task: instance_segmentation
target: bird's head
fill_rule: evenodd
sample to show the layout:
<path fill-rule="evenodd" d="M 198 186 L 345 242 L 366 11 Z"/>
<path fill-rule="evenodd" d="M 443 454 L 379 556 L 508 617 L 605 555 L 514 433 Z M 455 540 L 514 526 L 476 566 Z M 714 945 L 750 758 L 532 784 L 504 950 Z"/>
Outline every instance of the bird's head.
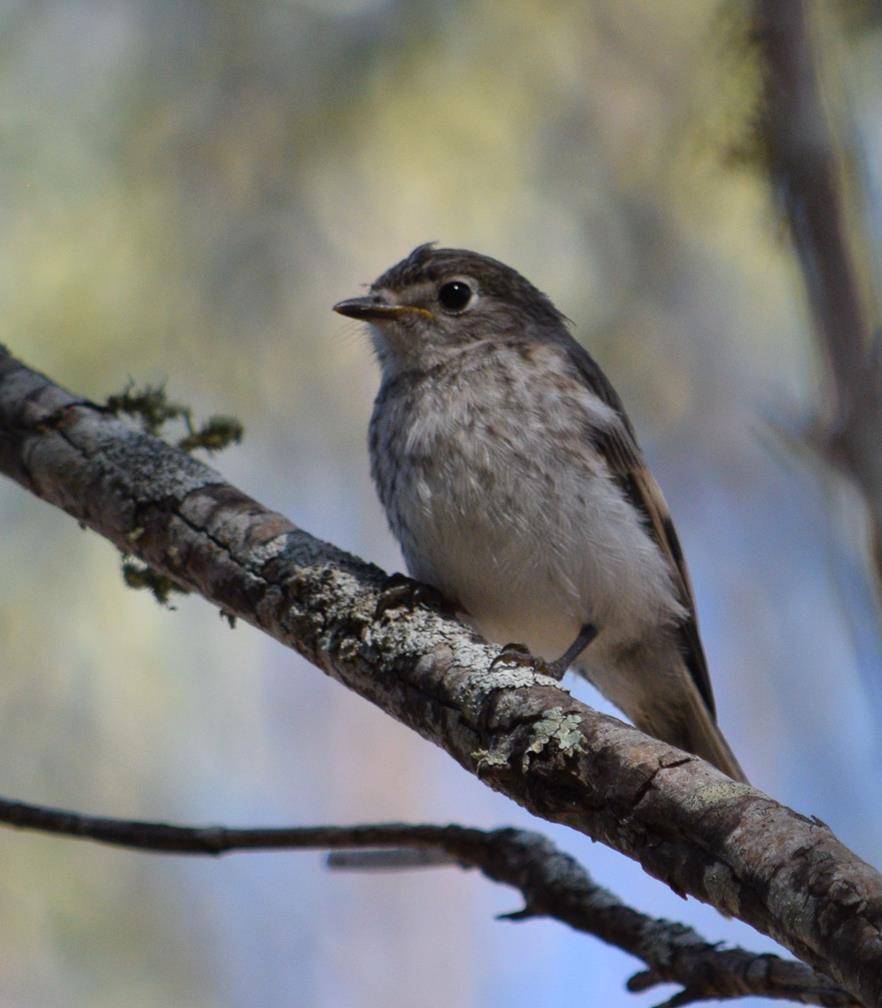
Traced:
<path fill-rule="evenodd" d="M 384 368 L 392 369 L 431 367 L 470 343 L 516 337 L 542 339 L 562 330 L 565 319 L 550 300 L 515 270 L 496 260 L 467 250 L 440 248 L 424 243 L 372 283 L 368 295 L 344 300 L 333 306 L 337 313 L 369 323 L 376 352 Z"/>

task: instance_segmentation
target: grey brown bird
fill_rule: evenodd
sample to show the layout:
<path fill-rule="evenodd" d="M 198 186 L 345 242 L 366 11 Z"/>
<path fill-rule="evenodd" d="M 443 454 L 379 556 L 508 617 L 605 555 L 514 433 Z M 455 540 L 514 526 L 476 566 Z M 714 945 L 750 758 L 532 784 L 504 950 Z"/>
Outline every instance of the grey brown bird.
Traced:
<path fill-rule="evenodd" d="M 708 760 L 737 781 L 746 778 L 717 726 L 714 701 L 687 568 L 663 494 L 646 466 L 631 423 L 618 396 L 594 359 L 569 333 L 566 320 L 549 299 L 512 268 L 484 255 L 426 244 L 377 278 L 367 295 L 339 302 L 334 311 L 367 322 L 383 376 L 370 423 L 369 441 L 373 478 L 411 576 L 436 588 L 494 642 L 521 641 L 558 676 L 571 664 L 642 730 Z"/>

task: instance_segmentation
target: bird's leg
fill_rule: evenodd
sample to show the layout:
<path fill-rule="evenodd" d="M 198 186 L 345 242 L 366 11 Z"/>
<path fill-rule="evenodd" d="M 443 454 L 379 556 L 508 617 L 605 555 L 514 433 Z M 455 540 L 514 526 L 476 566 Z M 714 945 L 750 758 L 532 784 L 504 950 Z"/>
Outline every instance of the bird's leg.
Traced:
<path fill-rule="evenodd" d="M 412 579 L 400 573 L 396 572 L 387 577 L 382 585 L 375 609 L 374 619 L 379 619 L 387 610 L 401 607 L 413 609 L 420 605 L 436 609 L 449 614 L 456 614 L 457 606 L 444 596 L 436 588 Z"/>
<path fill-rule="evenodd" d="M 562 679 L 569 667 L 598 635 L 597 628 L 590 624 L 585 624 L 581 628 L 577 637 L 563 655 L 547 666 L 546 673 L 557 679 Z"/>
<path fill-rule="evenodd" d="M 523 643 L 507 643 L 491 662 L 491 669 L 500 663 L 509 663 L 526 666 L 538 666 L 539 671 L 560 681 L 569 667 L 599 633 L 592 624 L 584 624 L 575 640 L 560 658 L 549 664 L 535 658 Z"/>

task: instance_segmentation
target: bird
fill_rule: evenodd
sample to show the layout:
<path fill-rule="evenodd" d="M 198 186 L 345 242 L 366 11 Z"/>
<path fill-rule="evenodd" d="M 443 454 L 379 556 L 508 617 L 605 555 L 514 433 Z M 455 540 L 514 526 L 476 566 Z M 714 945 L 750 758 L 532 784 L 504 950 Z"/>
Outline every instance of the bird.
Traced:
<path fill-rule="evenodd" d="M 511 266 L 477 252 L 425 243 L 383 273 L 364 294 L 333 305 L 338 314 L 367 323 L 381 376 L 368 431 L 372 477 L 411 578 L 434 589 L 489 640 L 503 645 L 503 658 L 525 648 L 559 679 L 570 665 L 644 732 L 705 759 L 736 781 L 747 779 L 720 730 L 688 570 L 664 496 L 650 472 L 621 399 L 593 357 L 571 334 L 569 321 L 546 296 Z"/>

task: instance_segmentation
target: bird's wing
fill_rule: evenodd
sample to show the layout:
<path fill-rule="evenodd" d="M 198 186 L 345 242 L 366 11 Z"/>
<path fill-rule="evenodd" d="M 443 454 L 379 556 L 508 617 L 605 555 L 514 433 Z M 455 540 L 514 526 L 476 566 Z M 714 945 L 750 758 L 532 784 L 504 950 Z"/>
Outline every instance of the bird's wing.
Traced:
<path fill-rule="evenodd" d="M 616 412 L 617 420 L 603 428 L 594 430 L 593 440 L 611 471 L 632 504 L 645 519 L 669 565 L 679 600 L 687 612 L 686 618 L 679 627 L 685 660 L 693 680 L 712 717 L 717 717 L 706 659 L 698 631 L 695 600 L 688 570 L 666 501 L 660 488 L 645 464 L 633 428 L 617 393 L 599 366 L 585 349 L 574 340 L 568 340 L 566 346 L 570 359 L 591 391 Z"/>

